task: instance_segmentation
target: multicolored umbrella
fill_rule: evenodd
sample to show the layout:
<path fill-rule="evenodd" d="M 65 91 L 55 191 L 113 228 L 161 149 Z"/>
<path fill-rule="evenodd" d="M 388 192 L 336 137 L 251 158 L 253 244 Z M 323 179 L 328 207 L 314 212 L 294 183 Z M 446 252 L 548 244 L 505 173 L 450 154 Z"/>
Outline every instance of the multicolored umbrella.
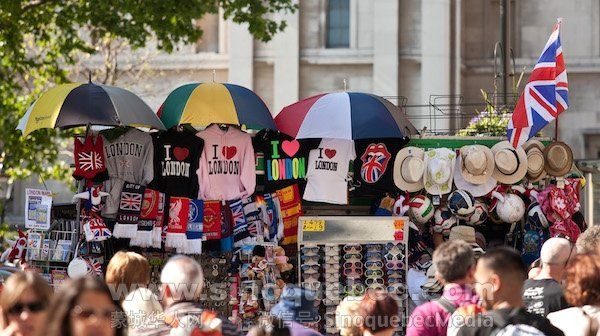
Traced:
<path fill-rule="evenodd" d="M 42 94 L 29 108 L 19 122 L 17 129 L 21 130 L 24 136 L 36 130 L 44 128 L 66 128 L 90 125 L 117 126 L 128 126 L 147 127 L 159 129 L 164 129 L 164 126 L 149 106 L 140 98 L 130 91 L 117 87 L 87 82 L 89 83 L 70 83 L 56 86 Z"/>
<path fill-rule="evenodd" d="M 212 123 L 242 125 L 252 129 L 276 128 L 272 115 L 262 99 L 249 89 L 238 85 L 217 83 L 194 83 L 181 86 L 172 91 L 159 109 L 158 116 L 167 128 L 180 124 L 190 124 L 197 127 L 206 127 Z"/>
<path fill-rule="evenodd" d="M 305 138 L 328 138 L 349 139 L 353 140 L 371 138 L 397 138 L 408 137 L 418 132 L 398 107 L 382 97 L 366 93 L 350 92 L 338 92 L 314 96 L 297 102 L 282 109 L 275 119 L 276 125 L 280 131 L 298 139 Z"/>

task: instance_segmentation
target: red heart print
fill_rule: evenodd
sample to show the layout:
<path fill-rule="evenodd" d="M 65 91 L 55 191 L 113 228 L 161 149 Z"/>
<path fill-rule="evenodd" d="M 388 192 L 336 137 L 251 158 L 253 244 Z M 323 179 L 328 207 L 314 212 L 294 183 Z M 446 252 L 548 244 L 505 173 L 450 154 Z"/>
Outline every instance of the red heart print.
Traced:
<path fill-rule="evenodd" d="M 237 152 L 237 148 L 234 146 L 224 146 L 222 147 L 222 151 L 223 157 L 224 155 L 226 159 L 230 159 L 235 156 Z"/>
<path fill-rule="evenodd" d="M 300 144 L 298 140 L 291 140 L 293 141 L 284 140 L 282 143 L 281 147 L 284 153 L 288 155 L 289 157 L 293 157 L 298 151 L 300 147 Z"/>
<path fill-rule="evenodd" d="M 325 149 L 324 153 L 325 153 L 326 156 L 330 159 L 332 159 L 336 154 L 336 150 L 334 149 Z"/>
<path fill-rule="evenodd" d="M 175 158 L 179 161 L 183 161 L 187 158 L 189 154 L 189 150 L 187 148 L 181 147 L 175 147 L 173 150 L 173 154 Z"/>

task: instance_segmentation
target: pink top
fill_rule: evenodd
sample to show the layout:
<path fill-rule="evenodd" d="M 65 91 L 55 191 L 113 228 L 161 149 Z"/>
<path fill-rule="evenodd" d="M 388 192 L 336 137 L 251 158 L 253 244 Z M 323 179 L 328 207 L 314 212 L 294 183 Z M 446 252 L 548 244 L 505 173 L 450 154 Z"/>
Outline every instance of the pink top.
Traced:
<path fill-rule="evenodd" d="M 410 317 L 407 329 L 406 336 L 446 336 L 448 323 L 451 315 L 441 305 L 434 301 L 430 301 L 419 306 L 415 309 Z M 443 295 L 457 307 L 468 304 L 477 303 L 478 297 L 470 287 L 456 284 L 450 284 L 445 287 Z"/>
<path fill-rule="evenodd" d="M 199 189 L 198 198 L 202 200 L 234 200 L 249 196 L 254 193 L 256 184 L 255 165 L 255 158 L 250 135 L 233 127 L 223 131 L 216 125 L 212 125 L 196 135 L 204 140 L 204 148 L 200 160 L 199 168 L 197 172 L 199 181 Z"/>

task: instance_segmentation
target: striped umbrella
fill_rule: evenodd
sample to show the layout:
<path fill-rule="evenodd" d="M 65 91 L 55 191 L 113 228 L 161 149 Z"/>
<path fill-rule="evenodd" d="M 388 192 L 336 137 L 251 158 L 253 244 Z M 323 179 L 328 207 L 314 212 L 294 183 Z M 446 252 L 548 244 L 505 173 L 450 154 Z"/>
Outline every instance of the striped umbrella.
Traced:
<path fill-rule="evenodd" d="M 350 92 L 338 92 L 318 95 L 297 102 L 282 109 L 275 119 L 276 125 L 280 131 L 298 139 L 307 138 L 328 138 L 347 139 L 351 140 L 373 138 L 396 138 L 409 137 L 417 133 L 416 129 L 398 107 L 382 97 L 366 93 Z"/>
<path fill-rule="evenodd" d="M 212 123 L 242 125 L 252 129 L 276 128 L 272 115 L 262 99 L 252 91 L 240 85 L 216 83 L 194 83 L 181 86 L 172 91 L 159 109 L 158 116 L 167 128 L 180 124 L 190 124 L 197 127 L 206 127 Z"/>
<path fill-rule="evenodd" d="M 44 128 L 66 128 L 90 125 L 115 126 L 132 126 L 164 129 L 163 124 L 149 106 L 140 98 L 130 91 L 117 87 L 87 82 L 89 83 L 70 83 L 56 86 L 42 94 L 29 108 L 19 122 L 17 129 L 21 130 L 24 136 L 36 130 Z"/>

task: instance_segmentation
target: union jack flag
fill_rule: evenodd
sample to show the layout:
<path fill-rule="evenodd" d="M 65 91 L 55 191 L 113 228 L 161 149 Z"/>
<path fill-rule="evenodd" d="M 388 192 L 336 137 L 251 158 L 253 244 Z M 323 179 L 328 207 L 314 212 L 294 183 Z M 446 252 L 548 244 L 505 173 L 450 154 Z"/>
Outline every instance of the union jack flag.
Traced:
<path fill-rule="evenodd" d="M 123 192 L 121 193 L 120 206 L 121 211 L 122 210 L 133 211 L 141 211 L 142 199 L 142 194 L 138 193 Z"/>
<path fill-rule="evenodd" d="M 91 152 L 81 152 L 78 154 L 79 162 L 80 167 L 85 171 L 98 170 L 103 168 L 103 161 L 101 156 L 97 152 L 93 151 Z"/>
<path fill-rule="evenodd" d="M 561 18 L 557 23 L 541 54 L 519 99 L 507 128 L 508 141 L 516 148 L 531 138 L 550 122 L 556 119 L 558 115 L 568 108 L 568 85 L 566 69 L 560 39 L 560 30 Z"/>

